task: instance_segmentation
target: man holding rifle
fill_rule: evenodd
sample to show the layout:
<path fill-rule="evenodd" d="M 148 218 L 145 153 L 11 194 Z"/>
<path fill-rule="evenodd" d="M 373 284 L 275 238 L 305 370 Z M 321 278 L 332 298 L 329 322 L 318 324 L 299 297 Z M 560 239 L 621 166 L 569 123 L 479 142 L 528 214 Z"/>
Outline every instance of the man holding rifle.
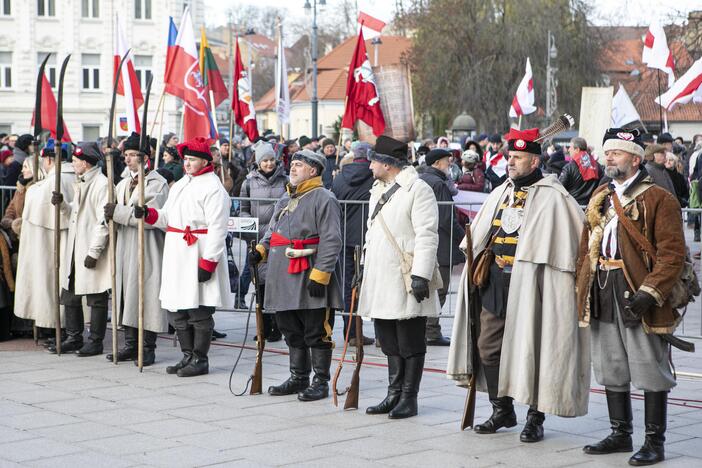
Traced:
<path fill-rule="evenodd" d="M 513 400 L 529 405 L 526 422 L 520 436 L 522 442 L 537 442 L 543 439 L 544 413 L 573 417 L 586 414 L 590 377 L 588 338 L 585 329 L 579 328 L 575 303 L 575 268 L 579 234 L 583 224 L 582 210 L 553 175 L 543 176 L 539 169 L 540 141 L 553 134 L 549 129 L 559 126 L 555 124 L 547 129 L 511 130 L 507 136 L 509 150 L 508 179 L 493 191 L 483 204 L 471 225 L 473 262 L 472 272 L 464 269 L 458 301 L 447 374 L 464 385 L 471 375 L 477 372 L 479 388 L 484 391 L 486 386 L 493 412 L 488 420 L 472 427 L 478 434 L 491 434 L 504 427 L 514 427 L 517 423 Z M 466 336 L 470 299 L 481 300 L 482 306 L 479 315 L 478 337 Z M 470 297 L 466 280 L 467 273 L 479 289 L 479 294 Z M 476 343 L 482 371 L 472 368 L 469 357 L 475 353 Z"/>
<path fill-rule="evenodd" d="M 340 206 L 334 195 L 322 186 L 322 176 L 327 162 L 324 156 L 309 150 L 301 150 L 292 156 L 290 178 L 286 193 L 277 203 L 266 234 L 248 259 L 253 266 L 264 260 L 268 263 L 265 299 L 265 309 L 276 311 L 276 320 L 288 346 L 290 359 L 290 378 L 280 385 L 269 387 L 268 392 L 272 395 L 287 395 L 297 393 L 300 401 L 320 400 L 328 396 L 333 343 L 332 338 L 334 311 L 344 307 L 341 291 L 341 266 L 339 261 L 342 245 Z M 310 385 L 310 367 L 314 368 L 314 377 Z"/>

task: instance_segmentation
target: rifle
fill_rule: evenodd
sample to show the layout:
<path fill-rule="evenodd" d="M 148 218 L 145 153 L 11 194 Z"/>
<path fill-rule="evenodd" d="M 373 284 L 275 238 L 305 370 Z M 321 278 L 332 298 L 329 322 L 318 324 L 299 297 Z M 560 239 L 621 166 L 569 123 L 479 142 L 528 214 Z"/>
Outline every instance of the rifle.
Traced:
<path fill-rule="evenodd" d="M 466 285 L 468 293 L 469 309 L 469 322 L 471 354 L 471 375 L 469 381 L 469 388 L 465 403 L 464 412 L 461 422 L 461 430 L 473 426 L 475 413 L 476 395 L 477 373 L 480 365 L 477 344 L 478 326 L 481 308 L 480 297 L 478 289 L 472 281 L 473 261 L 473 247 L 472 236 L 469 222 L 465 227 L 466 244 Z"/>
<path fill-rule="evenodd" d="M 63 101 L 64 79 L 67 65 L 71 55 L 69 54 L 64 60 L 61 67 L 58 86 L 57 112 L 55 154 L 55 170 L 54 191 L 58 193 L 62 193 L 61 186 L 61 161 L 62 153 L 61 142 L 64 134 L 63 111 Z M 56 296 L 55 313 L 55 328 L 56 354 L 61 356 L 61 330 L 60 307 L 60 298 L 61 294 L 60 285 L 60 233 L 61 225 L 60 221 L 61 209 L 60 205 L 55 205 L 54 236 L 54 254 L 55 274 L 54 283 Z"/>
<path fill-rule="evenodd" d="M 347 391 L 347 397 L 345 401 L 344 409 L 358 409 L 359 386 L 360 376 L 360 371 L 364 356 L 363 333 L 363 324 L 362 319 L 357 313 L 355 318 L 356 352 L 356 365 L 352 377 L 350 386 Z M 352 291 L 352 298 L 357 300 L 360 286 L 360 282 L 361 268 L 360 264 L 361 258 L 361 246 L 356 246 L 354 250 L 354 287 Z"/>
<path fill-rule="evenodd" d="M 118 337 L 117 328 L 119 324 L 119 311 L 117 305 L 116 276 L 116 250 L 115 245 L 116 235 L 114 222 L 111 218 L 108 223 L 109 240 L 108 255 L 110 264 L 111 282 L 112 330 L 112 342 L 113 362 L 116 366 L 118 362 Z M 107 146 L 108 150 L 105 156 L 108 182 L 108 203 L 115 203 L 114 184 L 114 171 L 112 150 L 113 138 L 113 130 L 116 102 L 117 89 L 120 77 L 122 66 L 129 54 L 129 49 L 119 63 L 115 77 L 108 124 Z"/>
<path fill-rule="evenodd" d="M 260 287 L 259 278 L 258 265 L 251 265 L 251 269 L 252 273 L 255 290 L 256 306 L 256 322 L 257 344 L 257 352 L 254 370 L 251 379 L 251 383 L 250 395 L 257 395 L 262 393 L 262 359 L 265 346 L 264 327 Z M 252 252 L 256 250 L 256 241 L 252 240 L 250 246 Z"/>
<path fill-rule="evenodd" d="M 145 287 L 144 283 L 145 271 L 145 230 L 144 218 L 142 216 L 138 221 L 138 278 L 139 282 L 138 303 L 138 351 L 137 364 L 140 372 L 143 372 L 143 356 L 144 348 L 143 344 L 144 336 L 144 297 Z M 150 143 L 147 134 L 146 136 L 148 107 L 153 76 L 150 76 L 147 85 L 146 94 L 144 98 L 144 104 L 141 125 L 139 160 L 138 191 L 139 206 L 145 207 L 144 161 L 145 153 Z"/>

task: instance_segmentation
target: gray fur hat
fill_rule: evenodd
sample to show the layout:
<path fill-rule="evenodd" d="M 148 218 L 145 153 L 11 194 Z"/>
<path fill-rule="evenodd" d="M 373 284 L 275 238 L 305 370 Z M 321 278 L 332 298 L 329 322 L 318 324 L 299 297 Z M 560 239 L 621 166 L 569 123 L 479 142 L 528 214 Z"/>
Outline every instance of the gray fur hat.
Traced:
<path fill-rule="evenodd" d="M 292 157 L 291 161 L 300 160 L 318 169 L 318 175 L 321 175 L 323 173 L 326 166 L 326 158 L 322 155 L 310 150 L 304 149 L 295 153 Z"/>

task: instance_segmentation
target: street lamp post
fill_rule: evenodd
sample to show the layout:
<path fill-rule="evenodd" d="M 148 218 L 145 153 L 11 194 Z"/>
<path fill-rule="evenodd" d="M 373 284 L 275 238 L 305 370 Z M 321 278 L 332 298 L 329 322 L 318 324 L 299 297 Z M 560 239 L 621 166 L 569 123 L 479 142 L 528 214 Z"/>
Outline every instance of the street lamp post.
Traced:
<path fill-rule="evenodd" d="M 308 12 L 312 9 L 313 18 L 311 51 L 312 67 L 312 77 L 313 81 L 311 101 L 312 115 L 312 138 L 316 138 L 318 135 L 318 107 L 317 84 L 317 6 L 322 7 L 326 5 L 326 0 L 312 0 L 312 4 L 310 4 L 310 0 L 306 0 L 304 7 Z"/>

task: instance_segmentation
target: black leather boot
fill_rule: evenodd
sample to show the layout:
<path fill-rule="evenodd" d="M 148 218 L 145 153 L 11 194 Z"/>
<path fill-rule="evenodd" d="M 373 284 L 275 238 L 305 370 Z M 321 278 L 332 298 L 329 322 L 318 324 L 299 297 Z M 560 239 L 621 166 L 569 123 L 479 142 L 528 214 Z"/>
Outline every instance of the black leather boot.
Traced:
<path fill-rule="evenodd" d="M 332 356 L 332 348 L 311 348 L 311 355 L 312 365 L 314 372 L 314 376 L 310 385 L 298 394 L 298 400 L 303 401 L 314 401 L 323 399 L 328 397 L 329 391 L 328 383 L 330 379 L 330 371 Z"/>
<path fill-rule="evenodd" d="M 481 434 L 491 434 L 504 427 L 509 428 L 516 426 L 517 423 L 516 414 L 513 407 L 512 398 L 508 397 L 497 398 L 499 383 L 499 366 L 491 366 L 483 365 L 488 391 L 490 402 L 493 408 L 493 412 L 489 419 L 483 423 L 474 426 L 474 432 Z"/>
<path fill-rule="evenodd" d="M 366 413 L 371 415 L 380 414 L 387 414 L 397 406 L 402 392 L 402 385 L 404 373 L 404 359 L 400 356 L 391 356 L 387 356 L 388 364 L 388 380 L 389 382 L 387 396 L 378 405 L 366 408 Z"/>
<path fill-rule="evenodd" d="M 82 307 L 70 306 L 65 306 L 65 319 L 66 339 L 61 342 L 61 353 L 70 353 L 75 352 L 83 347 L 83 336 L 84 324 Z M 47 349 L 50 353 L 55 354 L 57 353 L 55 342 L 53 344 L 48 346 Z"/>
<path fill-rule="evenodd" d="M 137 359 L 137 349 L 138 329 L 124 325 L 124 331 L 125 339 L 123 348 L 117 351 L 117 362 L 129 361 Z M 106 358 L 109 362 L 113 360 L 113 353 L 106 354 Z"/>
<path fill-rule="evenodd" d="M 291 375 L 286 381 L 279 385 L 268 387 L 268 393 L 273 396 L 281 396 L 295 394 L 306 389 L 309 385 L 309 375 L 311 370 L 310 357 L 310 352 L 308 348 L 297 348 L 289 347 L 289 366 Z"/>
<path fill-rule="evenodd" d="M 664 451 L 665 434 L 667 423 L 667 401 L 668 391 L 661 392 L 645 392 L 645 440 L 643 445 L 640 450 L 629 459 L 629 465 L 638 466 L 652 465 L 665 460 Z"/>
<path fill-rule="evenodd" d="M 100 305 L 98 306 L 91 306 L 91 314 L 90 331 L 88 341 L 76 354 L 80 357 L 85 357 L 98 355 L 103 353 L 103 341 L 105 336 L 107 323 L 107 306 Z"/>
<path fill-rule="evenodd" d="M 184 330 L 176 330 L 176 332 L 183 356 L 182 360 L 178 363 L 172 366 L 168 366 L 166 369 L 166 374 L 177 374 L 177 371 L 188 365 L 193 357 L 194 336 L 192 327 L 189 327 Z"/>
<path fill-rule="evenodd" d="M 176 372 L 179 377 L 190 377 L 208 374 L 209 370 L 208 354 L 212 337 L 212 328 L 206 327 L 194 328 L 194 336 L 193 357 L 187 365 Z"/>
<path fill-rule="evenodd" d="M 528 411 L 525 425 L 520 435 L 520 441 L 526 443 L 532 443 L 541 441 L 544 437 L 544 432 L 543 425 L 545 418 L 544 413 L 537 410 L 535 406 L 530 406 Z"/>
<path fill-rule="evenodd" d="M 144 337 L 143 366 L 145 367 L 153 365 L 155 361 L 155 351 L 156 345 L 157 333 L 152 331 L 144 330 Z M 135 365 L 138 365 L 138 361 L 135 361 Z"/>
<path fill-rule="evenodd" d="M 423 371 L 423 367 L 426 355 L 422 355 L 414 356 L 404 359 L 404 374 L 402 380 L 402 392 L 396 406 L 389 412 L 388 417 L 391 419 L 402 419 L 416 416 L 418 412 L 417 403 L 417 398 Z"/>
<path fill-rule="evenodd" d="M 629 452 L 633 451 L 632 440 L 631 436 L 633 432 L 632 421 L 632 410 L 631 405 L 630 392 L 615 392 L 610 390 L 606 390 L 607 403 L 611 426 L 612 431 L 610 435 L 595 444 L 585 446 L 583 449 L 584 453 L 597 455 L 624 452 Z"/>

